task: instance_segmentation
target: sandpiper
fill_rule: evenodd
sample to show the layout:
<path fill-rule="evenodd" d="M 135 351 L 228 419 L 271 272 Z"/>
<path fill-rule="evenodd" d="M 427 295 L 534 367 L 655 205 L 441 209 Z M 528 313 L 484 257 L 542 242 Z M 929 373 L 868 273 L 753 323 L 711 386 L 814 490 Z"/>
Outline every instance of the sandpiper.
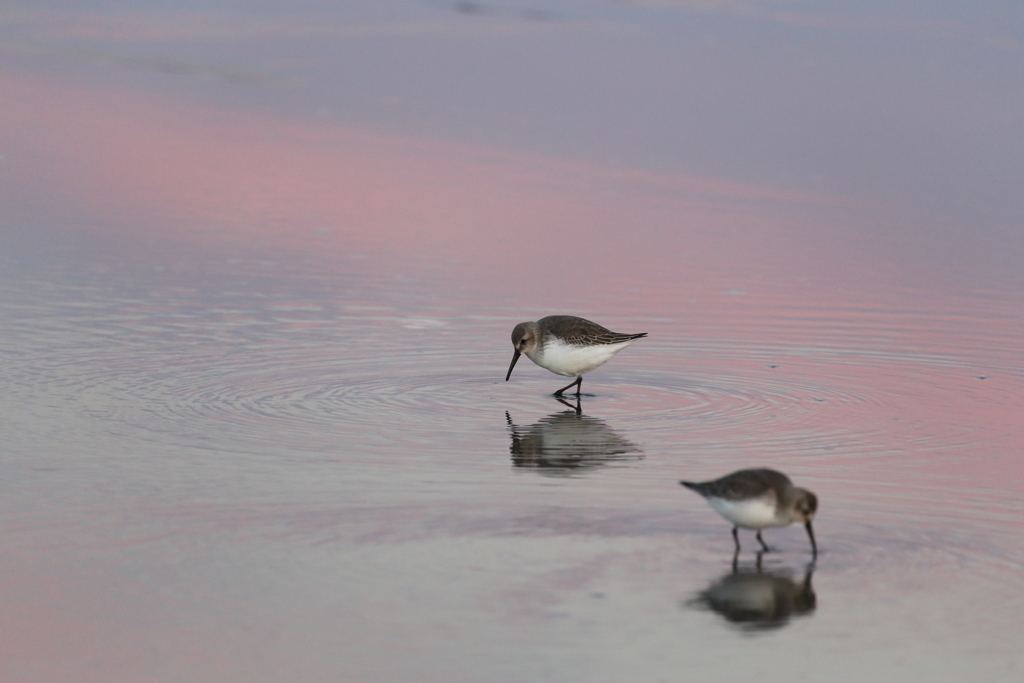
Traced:
<path fill-rule="evenodd" d="M 702 495 L 714 510 L 734 525 L 732 532 L 737 554 L 740 548 L 738 533 L 738 527 L 757 530 L 756 538 L 765 552 L 769 550 L 761 535 L 761 530 L 768 527 L 783 527 L 797 521 L 803 522 L 810 540 L 813 557 L 818 554 L 811 524 L 817 509 L 817 497 L 810 491 L 794 486 L 786 475 L 775 470 L 762 468 L 740 470 L 712 481 L 700 482 L 679 481 L 682 485 Z"/>
<path fill-rule="evenodd" d="M 512 371 L 521 354 L 525 354 L 536 364 L 554 373 L 565 376 L 576 377 L 575 381 L 555 392 L 555 397 L 560 397 L 566 389 L 576 386 L 576 396 L 580 395 L 582 375 L 602 365 L 618 352 L 639 338 L 645 337 L 648 333 L 628 334 L 616 333 L 588 320 L 573 316 L 557 315 L 542 318 L 534 322 L 524 322 L 515 326 L 511 336 L 515 351 L 506 378 L 508 382 Z"/>

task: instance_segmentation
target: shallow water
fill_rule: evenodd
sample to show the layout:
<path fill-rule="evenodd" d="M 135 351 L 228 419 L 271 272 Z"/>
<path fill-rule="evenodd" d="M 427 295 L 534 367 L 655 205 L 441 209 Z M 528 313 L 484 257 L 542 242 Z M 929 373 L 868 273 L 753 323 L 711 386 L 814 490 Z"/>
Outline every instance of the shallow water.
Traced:
<path fill-rule="evenodd" d="M 777 680 L 1018 680 L 1024 593 L 1021 340 L 1024 248 L 1015 192 L 1003 192 L 1024 127 L 994 87 L 962 122 L 884 103 L 894 72 L 872 87 L 847 61 L 882 45 L 920 88 L 964 94 L 964 73 L 991 84 L 1019 84 L 1013 21 L 993 29 L 985 16 L 890 16 L 857 4 L 786 13 L 769 4 L 742 16 L 676 3 L 618 5 L 578 1 L 539 10 L 526 4 L 354 3 L 341 11 L 322 6 L 192 9 L 24 9 L 5 18 L 0 119 L 0 396 L 3 678 L 28 681 L 315 680 L 347 681 L 674 680 L 688 676 Z M 799 526 L 764 532 L 773 551 L 758 558 L 750 532 L 734 564 L 729 526 L 679 483 L 750 466 L 774 466 L 819 495 L 817 563 Z M 553 313 L 582 314 L 618 331 L 650 333 L 584 379 L 579 404 L 549 395 L 566 382 L 522 359 L 506 383 L 512 325 Z M 808 115 L 807 139 L 783 136 L 777 165 L 742 132 L 755 119 L 764 130 L 789 131 L 774 91 L 750 85 L 761 59 L 800 62 L 829 98 L 869 91 L 875 101 L 851 100 L 841 144 L 864 150 L 856 164 L 800 156 L 836 138 L 828 111 Z M 671 96 L 632 76 L 662 72 L 653 55 L 683 60 L 698 33 L 724 81 L 695 79 Z M 665 116 L 673 111 L 691 122 L 717 116 L 709 140 L 682 143 Z M 968 57 L 918 84 L 919 60 L 953 44 Z M 779 76 L 768 83 L 808 106 L 824 93 Z M 940 169 L 938 141 L 952 129 L 968 150 Z M 972 177 L 976 155 L 996 146 L 991 184 Z M 650 115 L 599 106 L 643 93 Z M 905 148 L 878 142 L 916 124 Z M 543 77 L 505 59 L 517 50 Z M 762 113 L 756 118 L 735 103 L 748 96 Z"/>

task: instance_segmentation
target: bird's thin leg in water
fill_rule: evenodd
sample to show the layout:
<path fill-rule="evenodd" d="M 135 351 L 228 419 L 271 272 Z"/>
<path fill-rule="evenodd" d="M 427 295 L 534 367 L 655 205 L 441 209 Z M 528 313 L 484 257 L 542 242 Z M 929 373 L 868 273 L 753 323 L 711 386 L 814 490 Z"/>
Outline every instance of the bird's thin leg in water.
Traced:
<path fill-rule="evenodd" d="M 759 530 L 756 535 L 756 538 L 765 552 L 770 550 L 766 543 L 764 541 L 761 535 L 761 531 Z"/>
<path fill-rule="evenodd" d="M 574 386 L 577 386 L 576 396 L 580 396 L 580 388 L 582 380 L 582 376 L 578 376 L 575 381 L 564 387 L 555 392 L 553 396 L 561 397 L 564 391 Z"/>
<path fill-rule="evenodd" d="M 738 536 L 738 527 L 734 526 L 732 531 L 732 535 L 734 539 L 735 549 L 736 553 L 738 554 L 740 550 L 740 544 Z"/>

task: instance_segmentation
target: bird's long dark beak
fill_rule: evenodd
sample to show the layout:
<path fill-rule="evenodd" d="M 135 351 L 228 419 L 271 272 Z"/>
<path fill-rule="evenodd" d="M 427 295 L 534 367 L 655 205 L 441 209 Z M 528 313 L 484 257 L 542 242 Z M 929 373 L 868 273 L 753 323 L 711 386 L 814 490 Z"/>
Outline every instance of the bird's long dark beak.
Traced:
<path fill-rule="evenodd" d="M 817 555 L 817 549 L 811 521 L 809 519 L 805 524 L 806 529 L 811 543 L 812 549 L 812 554 L 815 558 Z"/>
<path fill-rule="evenodd" d="M 509 379 L 512 371 L 521 354 L 519 350 L 516 349 L 507 373 L 506 380 L 507 382 Z"/>

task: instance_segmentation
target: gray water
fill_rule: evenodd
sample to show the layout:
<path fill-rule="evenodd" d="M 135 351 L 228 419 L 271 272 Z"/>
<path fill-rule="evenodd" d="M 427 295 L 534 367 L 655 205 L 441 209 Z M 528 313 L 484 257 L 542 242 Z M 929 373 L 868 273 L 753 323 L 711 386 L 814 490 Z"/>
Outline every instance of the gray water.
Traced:
<path fill-rule="evenodd" d="M 1024 609 L 1022 371 L 1024 226 L 1020 225 L 1022 16 L 1015 6 L 894 8 L 872 3 L 610 3 L 582 0 L 546 3 L 12 3 L 0 17 L 0 485 L 0 679 L 15 681 L 581 681 L 758 680 L 1018 681 Z M 679 483 L 750 467 L 776 467 L 819 495 L 816 563 L 800 526 L 764 532 L 773 551 L 758 557 L 749 531 L 735 562 L 728 524 Z M 566 381 L 522 359 L 506 383 L 513 325 L 557 312 L 585 316 L 618 331 L 650 333 L 584 379 L 580 402 L 551 397 Z"/>

